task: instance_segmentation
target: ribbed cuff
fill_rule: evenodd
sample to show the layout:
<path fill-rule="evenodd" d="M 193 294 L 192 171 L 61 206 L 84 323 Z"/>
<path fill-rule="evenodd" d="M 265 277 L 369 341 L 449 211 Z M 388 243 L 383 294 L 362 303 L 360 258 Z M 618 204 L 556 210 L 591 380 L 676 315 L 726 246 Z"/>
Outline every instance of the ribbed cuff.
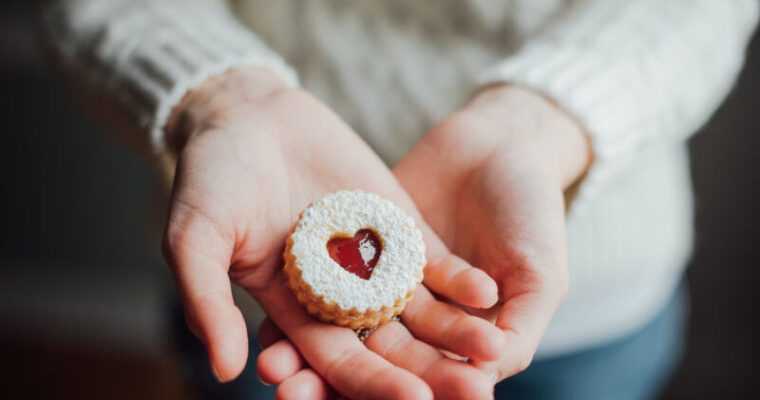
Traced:
<path fill-rule="evenodd" d="M 253 66 L 269 68 L 291 86 L 299 86 L 295 71 L 230 14 L 228 10 L 187 8 L 177 7 L 177 2 L 168 8 L 164 2 L 153 2 L 151 6 L 151 22 L 142 25 L 152 32 L 142 34 L 140 42 L 126 59 L 127 63 L 121 67 L 130 89 L 136 89 L 138 102 L 143 108 L 141 123 L 149 130 L 152 147 L 157 152 L 163 152 L 166 146 L 163 129 L 174 106 L 179 103 L 187 92 L 211 77 L 223 73 L 232 67 Z"/>
<path fill-rule="evenodd" d="M 631 164 L 636 155 L 650 142 L 673 143 L 684 141 L 704 124 L 728 93 L 742 65 L 744 48 L 757 20 L 757 3 L 753 1 L 717 2 L 708 0 L 663 2 L 649 0 L 632 2 L 589 2 L 552 29 L 531 42 L 501 63 L 486 71 L 478 82 L 485 85 L 497 82 L 514 84 L 532 89 L 550 98 L 582 124 L 591 139 L 594 161 L 578 188 L 569 214 L 579 213 L 610 179 Z M 716 30 L 713 26 L 725 27 Z"/>
<path fill-rule="evenodd" d="M 182 99 L 188 91 L 198 86 L 211 77 L 222 74 L 229 69 L 243 66 L 268 68 L 279 75 L 289 86 L 298 86 L 298 80 L 295 72 L 277 57 L 270 54 L 263 54 L 256 52 L 251 52 L 250 54 L 238 55 L 232 53 L 217 59 L 209 59 L 201 56 L 193 60 L 193 70 L 172 76 L 170 84 L 166 86 L 157 85 L 156 102 L 153 114 L 148 114 L 150 120 L 146 121 L 150 131 L 151 143 L 154 150 L 158 152 L 164 151 L 166 144 L 164 140 L 164 128 L 172 110 Z M 173 63 L 178 60 L 169 60 L 174 54 L 168 52 L 162 62 L 167 63 Z"/>
<path fill-rule="evenodd" d="M 220 74 L 233 67 L 254 66 L 269 68 L 291 86 L 298 86 L 296 72 L 232 15 L 224 2 L 213 0 L 127 0 L 108 2 L 82 0 L 72 1 L 50 9 L 48 17 L 51 32 L 66 62 L 76 69 L 82 70 L 90 86 L 109 93 L 118 99 L 137 127 L 149 134 L 150 145 L 155 153 L 162 153 L 166 147 L 163 129 L 173 108 L 186 93 L 212 76 Z"/>

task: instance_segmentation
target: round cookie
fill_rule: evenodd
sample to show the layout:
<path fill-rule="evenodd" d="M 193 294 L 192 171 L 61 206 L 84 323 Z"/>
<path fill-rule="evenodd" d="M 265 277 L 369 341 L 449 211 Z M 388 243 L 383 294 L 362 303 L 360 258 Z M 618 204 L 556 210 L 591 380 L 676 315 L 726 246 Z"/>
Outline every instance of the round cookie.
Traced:
<path fill-rule="evenodd" d="M 393 203 L 374 194 L 360 191 L 339 191 L 316 201 L 303 211 L 288 240 L 284 255 L 288 284 L 309 313 L 324 321 L 356 329 L 373 328 L 392 319 L 402 311 L 417 285 L 422 281 L 425 258 L 425 249 L 422 235 L 412 219 Z"/>

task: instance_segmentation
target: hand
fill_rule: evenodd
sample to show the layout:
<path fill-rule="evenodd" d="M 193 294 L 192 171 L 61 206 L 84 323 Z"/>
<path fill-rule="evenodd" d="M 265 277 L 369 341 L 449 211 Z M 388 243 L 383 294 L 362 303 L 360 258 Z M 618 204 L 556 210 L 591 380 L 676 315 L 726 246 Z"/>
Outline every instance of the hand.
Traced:
<path fill-rule="evenodd" d="M 507 346 L 498 362 L 475 362 L 481 369 L 496 374 L 499 380 L 523 371 L 530 363 L 544 331 L 566 292 L 568 283 L 564 191 L 582 175 L 590 160 L 588 141 L 576 123 L 549 101 L 527 90 L 506 86 L 495 86 L 480 93 L 469 104 L 431 130 L 393 170 L 430 225 L 454 253 L 487 272 L 499 284 L 500 304 L 487 312 L 473 312 L 495 322 L 503 332 Z"/>
<path fill-rule="evenodd" d="M 255 297 L 275 323 L 293 343 L 317 378 L 350 398 L 431 398 L 430 391 L 441 392 L 461 383 L 457 389 L 486 392 L 492 384 L 487 375 L 469 365 L 442 358 L 433 345 L 480 361 L 495 360 L 501 354 L 503 342 L 498 328 L 432 296 L 424 286 L 419 287 L 405 314 L 406 327 L 396 322 L 379 331 L 366 343 L 378 353 L 368 350 L 349 329 L 321 323 L 308 316 L 287 287 L 281 270 L 281 255 L 287 233 L 304 206 L 330 192 L 347 188 L 371 191 L 393 201 L 417 218 L 424 235 L 430 262 L 426 267 L 425 285 L 451 301 L 473 307 L 489 307 L 497 301 L 497 286 L 488 275 L 449 253 L 445 246 L 425 223 L 393 175 L 350 128 L 316 100 L 300 90 L 286 88 L 270 73 L 259 68 L 232 71 L 210 80 L 189 94 L 174 111 L 167 127 L 167 143 L 179 154 L 165 239 L 165 254 L 174 272 L 182 294 L 189 326 L 207 346 L 213 370 L 221 381 L 231 380 L 241 372 L 247 357 L 247 336 L 242 315 L 233 302 L 230 283 L 237 283 Z M 449 376 L 470 377 L 470 383 L 451 380 Z M 421 357 L 405 357 L 412 351 Z"/>

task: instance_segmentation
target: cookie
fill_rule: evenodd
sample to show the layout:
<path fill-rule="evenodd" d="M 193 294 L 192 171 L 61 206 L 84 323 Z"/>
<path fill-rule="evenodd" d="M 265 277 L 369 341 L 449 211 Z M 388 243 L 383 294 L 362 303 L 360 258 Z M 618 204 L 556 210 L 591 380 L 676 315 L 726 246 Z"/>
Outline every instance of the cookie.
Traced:
<path fill-rule="evenodd" d="M 309 313 L 323 321 L 356 329 L 371 329 L 389 321 L 402 312 L 418 284 L 422 281 L 425 258 L 425 248 L 421 232 L 416 226 L 414 220 L 393 203 L 374 194 L 360 191 L 341 191 L 326 196 L 307 207 L 301 214 L 288 239 L 284 255 L 288 285 Z"/>

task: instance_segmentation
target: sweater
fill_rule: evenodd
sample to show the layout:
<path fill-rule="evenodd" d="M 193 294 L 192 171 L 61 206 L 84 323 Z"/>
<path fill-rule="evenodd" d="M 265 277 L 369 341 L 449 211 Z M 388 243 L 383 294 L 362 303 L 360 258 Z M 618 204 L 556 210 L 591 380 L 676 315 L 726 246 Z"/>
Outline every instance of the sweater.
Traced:
<path fill-rule="evenodd" d="M 532 89 L 546 95 L 580 122 L 591 139 L 594 161 L 579 187 L 568 216 L 570 292 L 552 321 L 539 347 L 538 359 L 597 346 L 635 331 L 657 315 L 680 282 L 693 245 L 693 205 L 686 140 L 704 124 L 729 92 L 743 64 L 745 48 L 759 18 L 756 0 L 512 0 L 368 1 L 322 0 L 239 0 L 228 2 L 209 0 L 67 0 L 52 8 L 47 19 L 56 44 L 68 65 L 83 72 L 92 88 L 113 99 L 134 124 L 136 133 L 158 153 L 165 151 L 163 131 L 169 112 L 188 90 L 214 75 L 236 66 L 259 66 L 271 69 L 293 86 L 300 85 L 325 102 L 344 118 L 389 165 L 393 165 L 434 123 L 461 106 L 478 87 L 503 81 Z"/>

